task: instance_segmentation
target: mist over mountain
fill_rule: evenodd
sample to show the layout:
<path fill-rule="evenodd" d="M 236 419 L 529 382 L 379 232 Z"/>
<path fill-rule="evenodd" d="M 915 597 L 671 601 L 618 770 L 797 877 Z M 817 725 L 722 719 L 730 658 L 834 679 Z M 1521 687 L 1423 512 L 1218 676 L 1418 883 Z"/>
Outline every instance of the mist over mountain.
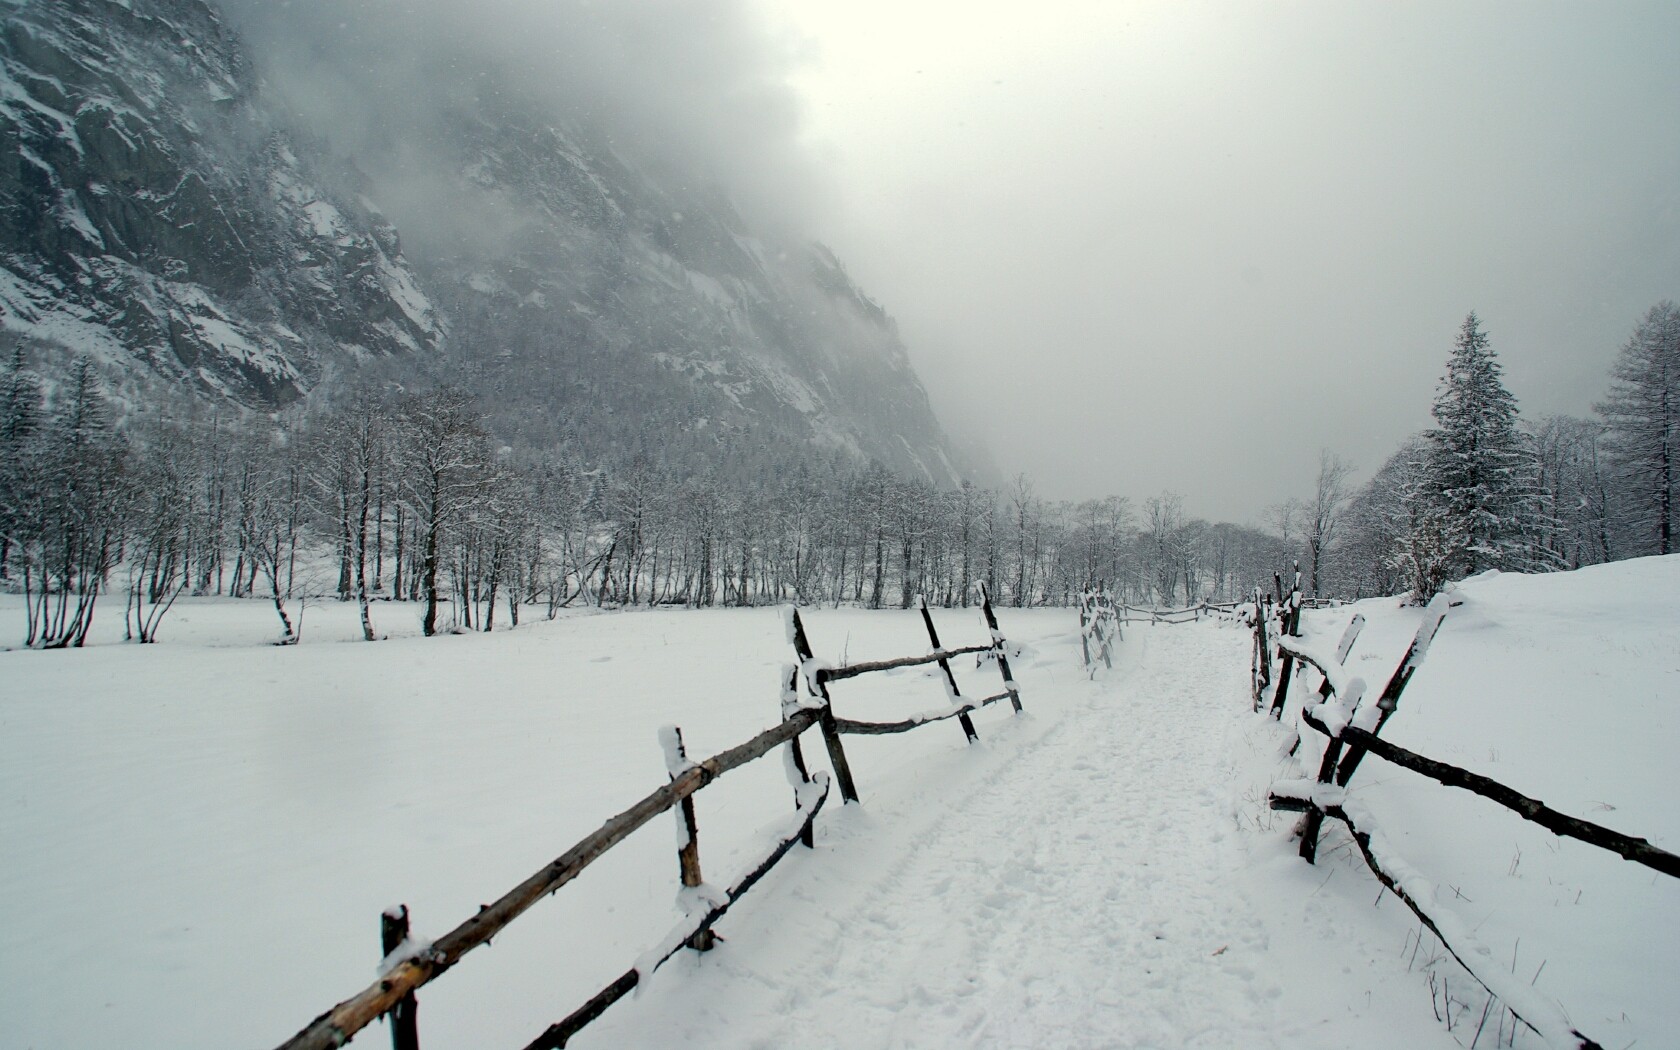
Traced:
<path fill-rule="evenodd" d="M 46 371 L 74 355 L 95 356 L 109 377 L 143 392 L 163 386 L 265 409 L 335 393 L 364 372 L 394 384 L 453 382 L 479 395 L 498 435 L 514 445 L 573 447 L 591 459 L 643 452 L 712 461 L 785 452 L 873 460 L 943 485 L 961 476 L 889 315 L 852 282 L 839 259 L 799 234 L 800 218 L 822 205 L 821 181 L 793 143 L 793 105 L 778 79 L 785 57 L 734 5 L 496 3 L 485 5 L 303 2 L 217 6 L 195 0 L 86 0 L 49 4 L 7 2 L 0 48 L 0 311 Z"/>

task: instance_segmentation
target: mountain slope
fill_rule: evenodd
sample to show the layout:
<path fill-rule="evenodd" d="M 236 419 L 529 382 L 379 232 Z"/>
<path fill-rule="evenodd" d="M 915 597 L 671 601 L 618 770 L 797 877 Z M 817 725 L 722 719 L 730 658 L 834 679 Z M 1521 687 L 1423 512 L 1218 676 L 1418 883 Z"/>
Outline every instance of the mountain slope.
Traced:
<path fill-rule="evenodd" d="M 427 197 L 445 196 L 476 232 L 452 228 L 417 237 L 416 261 L 456 327 L 455 352 L 514 434 L 541 445 L 559 437 L 589 451 L 602 444 L 691 445 L 724 453 L 776 443 L 800 443 L 874 459 L 942 483 L 957 478 L 944 439 L 890 317 L 852 284 L 838 260 L 820 245 L 780 246 L 754 235 L 721 193 L 658 178 L 583 128 L 550 125 L 537 110 L 506 104 L 508 90 L 471 97 L 440 117 L 428 166 L 442 182 Z M 518 224 L 486 236 L 491 213 L 518 216 Z"/>
<path fill-rule="evenodd" d="M 265 108 L 247 54 L 214 11 L 196 0 L 153 0 L 137 4 L 75 0 L 44 4 L 4 0 L 0 50 L 0 304 L 7 327 L 93 354 L 121 370 L 136 370 L 247 404 L 283 404 L 310 387 L 333 363 L 434 350 L 444 331 L 401 254 L 395 232 L 364 200 L 324 190 L 307 150 Z"/>
<path fill-rule="evenodd" d="M 479 394 L 499 435 L 537 449 L 567 444 L 594 460 L 643 453 L 715 463 L 820 451 L 883 463 L 942 484 L 960 476 L 890 317 L 851 283 L 839 261 L 819 245 L 755 233 L 708 174 L 628 149 L 615 129 L 517 89 L 518 78 L 480 60 L 411 57 L 426 97 L 402 100 L 344 78 L 333 102 L 367 117 L 367 134 L 344 136 L 342 114 L 290 108 L 280 83 L 259 71 L 298 58 L 269 42 L 255 50 L 203 0 L 0 0 L 0 325 L 35 342 L 38 356 L 93 354 L 113 375 L 267 409 L 338 388 L 338 377 L 376 363 L 382 380 L 458 383 Z M 322 48 L 315 60 L 339 64 L 322 77 L 344 76 L 345 52 Z"/>

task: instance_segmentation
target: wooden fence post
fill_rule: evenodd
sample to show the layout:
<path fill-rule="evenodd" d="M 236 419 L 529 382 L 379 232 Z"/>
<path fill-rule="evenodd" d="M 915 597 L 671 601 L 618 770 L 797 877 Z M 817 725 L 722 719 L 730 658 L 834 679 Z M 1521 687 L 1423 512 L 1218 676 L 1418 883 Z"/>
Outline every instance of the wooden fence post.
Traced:
<path fill-rule="evenodd" d="M 417 1021 L 417 1000 L 412 993 L 397 1002 L 387 1015 L 392 1038 L 393 1050 L 418 1050 Z M 405 903 L 394 910 L 386 910 L 381 917 L 381 936 L 383 957 L 389 958 L 409 937 L 409 913 Z"/>
<path fill-rule="evenodd" d="M 982 600 L 982 608 L 983 616 L 991 634 L 994 650 L 1005 689 L 1009 696 L 1015 713 L 1021 713 L 1022 706 L 1019 694 L 1009 666 L 1005 650 L 1005 640 L 1001 633 L 989 599 L 989 591 L 983 580 L 979 584 Z"/>
<path fill-rule="evenodd" d="M 1323 810 L 1313 809 L 1308 811 L 1301 826 L 1301 842 L 1298 855 L 1309 863 L 1316 863 L 1316 850 L 1324 816 Z M 1330 785 L 1343 747 L 1341 738 L 1328 738 L 1316 782 Z M 1345 630 L 1337 649 L 1337 661 L 1344 664 L 1365 622 L 1364 616 L 1356 613 Z M 1327 675 L 1319 690 L 1320 698 L 1328 698 L 1332 691 L 1330 680 Z"/>
<path fill-rule="evenodd" d="M 678 854 L 681 883 L 686 888 L 699 887 L 703 881 L 698 849 L 697 820 L 693 795 L 683 796 L 679 804 L 678 821 L 682 836 Z M 666 748 L 670 775 L 673 782 L 688 764 L 685 746 L 680 727 L 669 727 L 670 738 L 662 741 Z M 711 950 L 715 944 L 715 934 L 708 928 L 697 932 L 687 942 L 689 947 L 702 952 Z"/>
<path fill-rule="evenodd" d="M 1279 674 L 1270 713 L 1272 718 L 1280 719 L 1287 697 L 1289 684 L 1296 662 L 1292 653 L 1285 652 L 1280 664 Z M 1287 603 L 1283 608 L 1280 619 L 1280 633 L 1292 637 L 1299 637 L 1299 623 L 1301 608 L 1301 597 L 1297 581 L 1297 587 L 1290 592 Z"/>
<path fill-rule="evenodd" d="M 1396 709 L 1401 695 L 1417 669 L 1423 661 L 1447 609 L 1447 598 L 1445 594 L 1437 594 L 1426 609 L 1425 618 L 1401 662 L 1386 685 L 1378 700 L 1379 716 L 1370 731 L 1375 736 Z M 1336 784 L 1345 787 L 1365 755 L 1366 749 L 1357 745 L 1349 746 L 1336 772 Z"/>
<path fill-rule="evenodd" d="M 802 673 L 796 665 L 790 672 L 790 678 L 784 694 L 783 713 L 784 722 L 797 711 L 797 701 Z M 811 777 L 805 761 L 800 740 L 797 734 L 788 741 L 790 760 L 802 783 L 810 783 Z M 801 843 L 807 848 L 814 848 L 814 832 L 812 823 L 808 822 L 803 826 L 800 837 Z M 799 803 L 798 786 L 795 785 L 795 804 L 797 810 Z"/>
<path fill-rule="evenodd" d="M 819 723 L 841 793 L 844 802 L 858 802 L 859 799 L 832 710 L 831 698 L 821 672 L 817 670 L 810 677 L 823 703 L 819 718 Z M 799 612 L 795 608 L 791 614 L 794 646 L 802 668 L 814 658 Z"/>
<path fill-rule="evenodd" d="M 918 605 L 933 649 L 938 652 L 942 647 L 924 597 L 918 596 Z M 938 663 L 945 676 L 948 696 L 953 704 L 961 704 L 961 694 L 947 659 L 941 658 Z M 968 712 L 963 712 L 957 717 L 969 743 L 978 742 L 978 736 Z"/>
<path fill-rule="evenodd" d="M 1084 667 L 1090 668 L 1092 663 L 1089 647 L 1090 617 L 1090 593 L 1081 594 L 1079 614 L 1081 631 L 1082 659 Z"/>
<path fill-rule="evenodd" d="M 1255 713 L 1261 710 L 1264 691 L 1271 680 L 1271 670 L 1270 647 L 1266 631 L 1266 622 L 1268 614 L 1264 597 L 1257 585 L 1254 592 L 1255 640 L 1256 647 L 1253 697 Z"/>

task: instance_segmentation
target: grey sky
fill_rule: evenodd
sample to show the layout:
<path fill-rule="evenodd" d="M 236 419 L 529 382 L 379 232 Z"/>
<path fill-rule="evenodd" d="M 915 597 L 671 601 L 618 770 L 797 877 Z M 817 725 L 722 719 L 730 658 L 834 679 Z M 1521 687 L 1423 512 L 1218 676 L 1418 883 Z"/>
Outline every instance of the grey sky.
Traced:
<path fill-rule="evenodd" d="M 1616 349 L 1648 306 L 1680 289 L 1680 4 L 1336 3 L 1244 4 L 812 2 L 760 0 L 767 17 L 804 44 L 793 83 L 805 104 L 804 134 L 845 208 L 820 220 L 857 277 L 897 316 L 942 416 L 953 429 L 983 428 L 1005 472 L 1026 471 L 1048 496 L 1182 492 L 1194 513 L 1252 521 L 1266 504 L 1308 491 L 1321 445 L 1339 451 L 1368 476 L 1406 435 L 1429 424 L 1429 404 L 1457 325 L 1471 308 L 1482 316 L 1525 414 L 1588 412 Z"/>
<path fill-rule="evenodd" d="M 1343 454 L 1367 477 L 1406 436 L 1428 424 L 1430 401 L 1455 331 L 1467 310 L 1479 312 L 1526 415 L 1588 412 L 1617 348 L 1651 304 L 1680 292 L 1680 3 L 1229 2 L 845 0 L 227 0 L 248 32 L 270 43 L 271 72 L 297 103 L 349 142 L 414 135 L 437 91 L 427 63 L 479 64 L 621 131 L 625 143 L 722 176 L 753 220 L 802 227 L 832 244 L 861 284 L 896 316 L 943 421 L 956 433 L 982 432 L 1005 474 L 1025 471 L 1052 498 L 1179 491 L 1193 514 L 1256 521 L 1266 505 L 1308 492 L 1322 445 Z M 394 168 L 423 174 L 426 162 L 398 156 Z"/>

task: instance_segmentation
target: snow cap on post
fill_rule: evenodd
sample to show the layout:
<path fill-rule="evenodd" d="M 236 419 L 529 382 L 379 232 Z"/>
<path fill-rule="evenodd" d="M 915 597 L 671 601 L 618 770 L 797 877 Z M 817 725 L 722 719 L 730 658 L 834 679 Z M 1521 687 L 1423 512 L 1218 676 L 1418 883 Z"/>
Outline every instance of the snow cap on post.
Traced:
<path fill-rule="evenodd" d="M 658 738 L 663 752 L 668 774 L 674 780 L 695 765 L 687 758 L 680 728 L 670 724 L 659 727 Z"/>

